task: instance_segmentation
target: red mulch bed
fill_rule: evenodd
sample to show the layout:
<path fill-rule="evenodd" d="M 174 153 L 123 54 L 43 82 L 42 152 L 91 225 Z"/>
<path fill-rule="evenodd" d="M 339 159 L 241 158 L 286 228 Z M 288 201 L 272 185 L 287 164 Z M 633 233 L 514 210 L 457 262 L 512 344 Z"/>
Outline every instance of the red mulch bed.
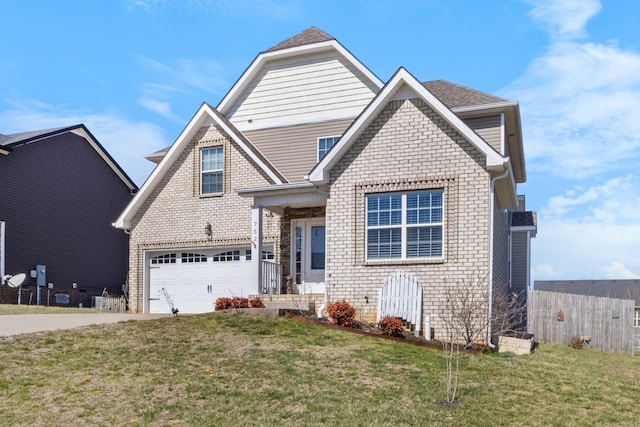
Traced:
<path fill-rule="evenodd" d="M 436 340 L 428 341 L 421 337 L 417 337 L 408 331 L 402 336 L 392 336 L 384 335 L 374 328 L 367 324 L 355 322 L 353 327 L 341 326 L 330 322 L 326 319 L 320 319 L 298 315 L 287 312 L 286 316 L 294 319 L 302 323 L 317 325 L 331 329 L 344 331 L 366 336 L 395 341 L 422 347 L 431 348 L 443 350 L 443 343 Z M 479 354 L 487 351 L 486 346 L 478 346 L 470 349 L 460 347 L 460 351 L 469 354 Z"/>

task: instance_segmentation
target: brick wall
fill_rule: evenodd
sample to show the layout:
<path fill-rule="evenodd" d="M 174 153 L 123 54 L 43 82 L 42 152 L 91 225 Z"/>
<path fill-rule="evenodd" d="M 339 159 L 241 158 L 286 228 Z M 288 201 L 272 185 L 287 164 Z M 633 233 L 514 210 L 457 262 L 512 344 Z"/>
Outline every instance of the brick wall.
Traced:
<path fill-rule="evenodd" d="M 270 184 L 270 180 L 261 172 L 246 153 L 227 135 L 218 126 L 202 127 L 186 146 L 134 217 L 132 223 L 130 250 L 129 293 L 131 312 L 141 312 L 143 307 L 143 292 L 144 250 L 226 247 L 250 244 L 252 199 L 239 197 L 234 191 L 238 188 Z M 224 191 L 223 195 L 199 196 L 200 174 L 200 148 L 222 146 L 224 151 Z M 264 241 L 273 245 L 278 256 L 280 219 L 277 215 L 266 219 L 266 211 L 263 226 Z M 211 224 L 213 233 L 210 239 L 203 233 L 207 222 Z"/>
<path fill-rule="evenodd" d="M 443 284 L 447 281 L 461 281 L 470 275 L 487 277 L 488 268 L 489 175 L 485 167 L 485 157 L 420 99 L 391 101 L 331 172 L 331 187 L 326 209 L 327 221 L 327 256 L 326 271 L 328 300 L 332 301 L 345 299 L 371 317 L 375 314 L 378 290 L 387 276 L 396 270 L 404 270 L 415 276 L 423 289 L 423 315 L 430 315 L 436 336 L 442 331 L 437 314 L 443 298 Z M 444 261 L 405 261 L 366 263 L 365 258 L 365 198 L 367 193 L 429 189 L 444 188 Z"/>

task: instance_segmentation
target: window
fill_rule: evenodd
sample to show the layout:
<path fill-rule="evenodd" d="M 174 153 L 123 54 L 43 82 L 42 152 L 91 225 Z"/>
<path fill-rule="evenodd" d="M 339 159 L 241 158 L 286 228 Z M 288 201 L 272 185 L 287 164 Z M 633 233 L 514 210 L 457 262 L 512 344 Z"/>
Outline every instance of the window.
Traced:
<path fill-rule="evenodd" d="M 322 160 L 323 158 L 333 146 L 339 140 L 340 136 L 334 136 L 332 137 L 326 137 L 318 138 L 318 162 Z"/>
<path fill-rule="evenodd" d="M 234 250 L 216 254 L 212 257 L 213 262 L 218 262 L 239 261 L 240 259 L 240 251 L 238 250 Z"/>
<path fill-rule="evenodd" d="M 634 326 L 638 328 L 640 328 L 640 310 L 636 309 L 634 313 Z"/>
<path fill-rule="evenodd" d="M 193 263 L 206 262 L 208 258 L 204 255 L 193 253 L 182 253 L 181 256 L 181 262 L 184 263 Z"/>
<path fill-rule="evenodd" d="M 401 193 L 384 193 L 367 195 L 366 220 L 367 234 L 366 241 L 367 247 L 366 251 L 368 260 L 387 259 L 418 259 L 441 258 L 443 254 L 443 190 L 431 190 Z"/>
<path fill-rule="evenodd" d="M 208 194 L 223 193 L 223 148 L 221 147 L 205 148 L 201 150 L 201 194 Z"/>
<path fill-rule="evenodd" d="M 176 255 L 177 254 L 174 253 L 170 254 L 160 255 L 151 259 L 151 264 L 175 264 L 176 262 Z"/>
<path fill-rule="evenodd" d="M 273 252 L 268 250 L 263 250 L 262 253 L 262 260 L 274 260 L 275 257 Z M 249 261 L 253 258 L 251 257 L 252 251 L 250 250 L 246 250 L 245 253 L 246 253 L 245 258 L 248 262 Z"/>

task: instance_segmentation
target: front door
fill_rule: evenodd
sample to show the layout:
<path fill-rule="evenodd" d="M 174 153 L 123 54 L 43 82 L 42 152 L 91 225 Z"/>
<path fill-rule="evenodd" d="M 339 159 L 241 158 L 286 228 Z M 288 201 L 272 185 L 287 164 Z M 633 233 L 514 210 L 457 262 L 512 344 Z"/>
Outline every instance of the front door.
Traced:
<path fill-rule="evenodd" d="M 292 222 L 292 244 L 291 270 L 295 285 L 299 293 L 325 293 L 325 260 L 326 256 L 325 245 L 326 237 L 325 232 L 326 230 L 324 218 L 313 218 L 309 219 L 299 219 Z"/>

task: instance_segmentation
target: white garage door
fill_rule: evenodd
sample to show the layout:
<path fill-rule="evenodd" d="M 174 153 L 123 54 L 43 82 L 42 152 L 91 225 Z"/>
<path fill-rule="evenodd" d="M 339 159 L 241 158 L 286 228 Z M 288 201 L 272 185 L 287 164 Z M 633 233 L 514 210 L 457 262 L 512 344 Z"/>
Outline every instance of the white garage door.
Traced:
<path fill-rule="evenodd" d="M 186 251 L 152 254 L 149 261 L 149 312 L 154 313 L 170 313 L 173 306 L 181 313 L 201 313 L 213 311 L 215 300 L 220 297 L 246 296 L 257 293 L 257 284 L 253 284 L 251 278 L 251 250 L 244 248 L 230 250 Z"/>

